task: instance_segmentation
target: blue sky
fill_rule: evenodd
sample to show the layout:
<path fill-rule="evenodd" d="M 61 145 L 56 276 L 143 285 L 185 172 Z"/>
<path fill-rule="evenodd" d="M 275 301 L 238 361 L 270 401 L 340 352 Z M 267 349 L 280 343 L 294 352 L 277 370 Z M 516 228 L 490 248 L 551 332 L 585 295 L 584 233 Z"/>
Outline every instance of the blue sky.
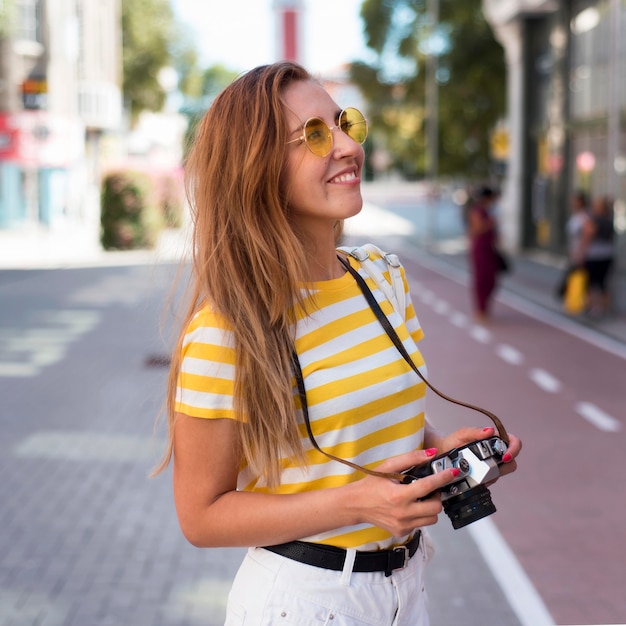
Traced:
<path fill-rule="evenodd" d="M 203 64 L 208 65 L 220 63 L 231 69 L 242 71 L 261 64 L 275 61 L 277 52 L 274 31 L 273 0 L 169 0 L 179 21 L 186 25 L 194 38 Z M 359 15 L 361 0 L 304 0 L 305 11 L 304 30 L 304 53 L 303 64 L 312 72 L 323 72 L 365 55 L 362 33 L 362 23 Z"/>

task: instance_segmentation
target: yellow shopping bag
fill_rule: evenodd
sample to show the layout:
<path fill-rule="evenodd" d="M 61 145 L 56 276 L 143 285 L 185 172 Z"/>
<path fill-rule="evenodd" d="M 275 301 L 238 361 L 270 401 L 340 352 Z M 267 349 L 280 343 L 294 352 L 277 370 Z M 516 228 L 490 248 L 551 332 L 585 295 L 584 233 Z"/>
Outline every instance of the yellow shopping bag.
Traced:
<path fill-rule="evenodd" d="M 587 298 L 587 282 L 588 278 L 586 269 L 578 268 L 571 271 L 567 279 L 564 300 L 564 308 L 567 313 L 572 314 L 578 314 L 584 311 Z"/>

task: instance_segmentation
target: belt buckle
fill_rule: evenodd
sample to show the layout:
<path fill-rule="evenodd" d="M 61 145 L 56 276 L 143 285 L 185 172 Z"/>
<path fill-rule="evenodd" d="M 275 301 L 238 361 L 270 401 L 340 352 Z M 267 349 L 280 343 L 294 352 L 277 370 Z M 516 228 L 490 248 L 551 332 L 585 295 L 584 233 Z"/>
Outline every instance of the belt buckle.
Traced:
<path fill-rule="evenodd" d="M 393 547 L 394 552 L 398 553 L 403 552 L 403 563 L 398 569 L 404 569 L 408 564 L 410 559 L 409 548 L 405 545 L 400 546 Z"/>

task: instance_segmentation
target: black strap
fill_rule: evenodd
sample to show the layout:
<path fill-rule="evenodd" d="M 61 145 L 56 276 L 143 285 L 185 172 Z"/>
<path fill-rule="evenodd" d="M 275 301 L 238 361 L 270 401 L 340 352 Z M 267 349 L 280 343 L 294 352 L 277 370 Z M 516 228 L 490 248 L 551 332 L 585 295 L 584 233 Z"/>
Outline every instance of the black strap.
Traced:
<path fill-rule="evenodd" d="M 348 261 L 338 256 L 339 260 L 353 276 L 356 280 L 371 308 L 386 332 L 402 356 L 422 381 L 434 392 L 443 399 L 453 403 L 482 413 L 489 417 L 497 428 L 499 435 L 508 445 L 509 437 L 499 418 L 494 414 L 487 410 L 471 404 L 453 399 L 437 389 L 427 381 L 411 358 L 390 322 L 380 307 L 373 294 L 360 274 L 352 268 Z M 311 427 L 303 375 L 297 353 L 293 347 L 292 352 L 292 365 L 298 388 L 304 420 L 310 442 L 315 449 L 327 457 L 367 474 L 402 481 L 405 477 L 402 473 L 381 472 L 369 469 L 342 458 L 333 455 L 320 448 L 315 439 Z"/>
<path fill-rule="evenodd" d="M 262 547 L 265 549 L 287 558 L 314 566 L 336 571 L 343 571 L 347 550 L 333 546 L 297 541 L 287 543 Z M 357 551 L 352 571 L 357 572 L 369 572 L 384 571 L 387 577 L 396 569 L 403 569 L 418 550 L 421 538 L 421 530 L 417 530 L 414 536 L 407 544 L 386 550 L 366 551 Z"/>
<path fill-rule="evenodd" d="M 292 349 L 292 364 L 301 402 L 302 411 L 309 439 L 314 448 L 325 456 L 364 473 L 380 477 L 393 479 L 401 482 L 405 477 L 402 473 L 397 473 L 381 472 L 369 469 L 347 460 L 336 456 L 321 449 L 314 437 L 311 427 L 303 375 L 296 351 Z"/>

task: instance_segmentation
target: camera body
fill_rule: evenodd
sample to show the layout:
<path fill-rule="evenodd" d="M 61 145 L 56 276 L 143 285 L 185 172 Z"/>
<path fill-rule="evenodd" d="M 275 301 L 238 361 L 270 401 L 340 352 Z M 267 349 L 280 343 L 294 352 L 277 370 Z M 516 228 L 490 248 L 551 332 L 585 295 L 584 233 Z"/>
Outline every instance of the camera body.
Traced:
<path fill-rule="evenodd" d="M 499 476 L 499 466 L 507 448 L 506 443 L 497 436 L 482 440 L 478 440 L 451 450 L 421 465 L 412 467 L 402 472 L 405 477 L 401 483 L 407 484 L 424 477 L 452 468 L 457 468 L 460 473 L 451 483 L 440 489 L 441 497 L 444 510 L 452 522 L 453 528 L 458 529 L 494 513 L 496 509 L 492 502 L 486 483 L 493 481 Z"/>

